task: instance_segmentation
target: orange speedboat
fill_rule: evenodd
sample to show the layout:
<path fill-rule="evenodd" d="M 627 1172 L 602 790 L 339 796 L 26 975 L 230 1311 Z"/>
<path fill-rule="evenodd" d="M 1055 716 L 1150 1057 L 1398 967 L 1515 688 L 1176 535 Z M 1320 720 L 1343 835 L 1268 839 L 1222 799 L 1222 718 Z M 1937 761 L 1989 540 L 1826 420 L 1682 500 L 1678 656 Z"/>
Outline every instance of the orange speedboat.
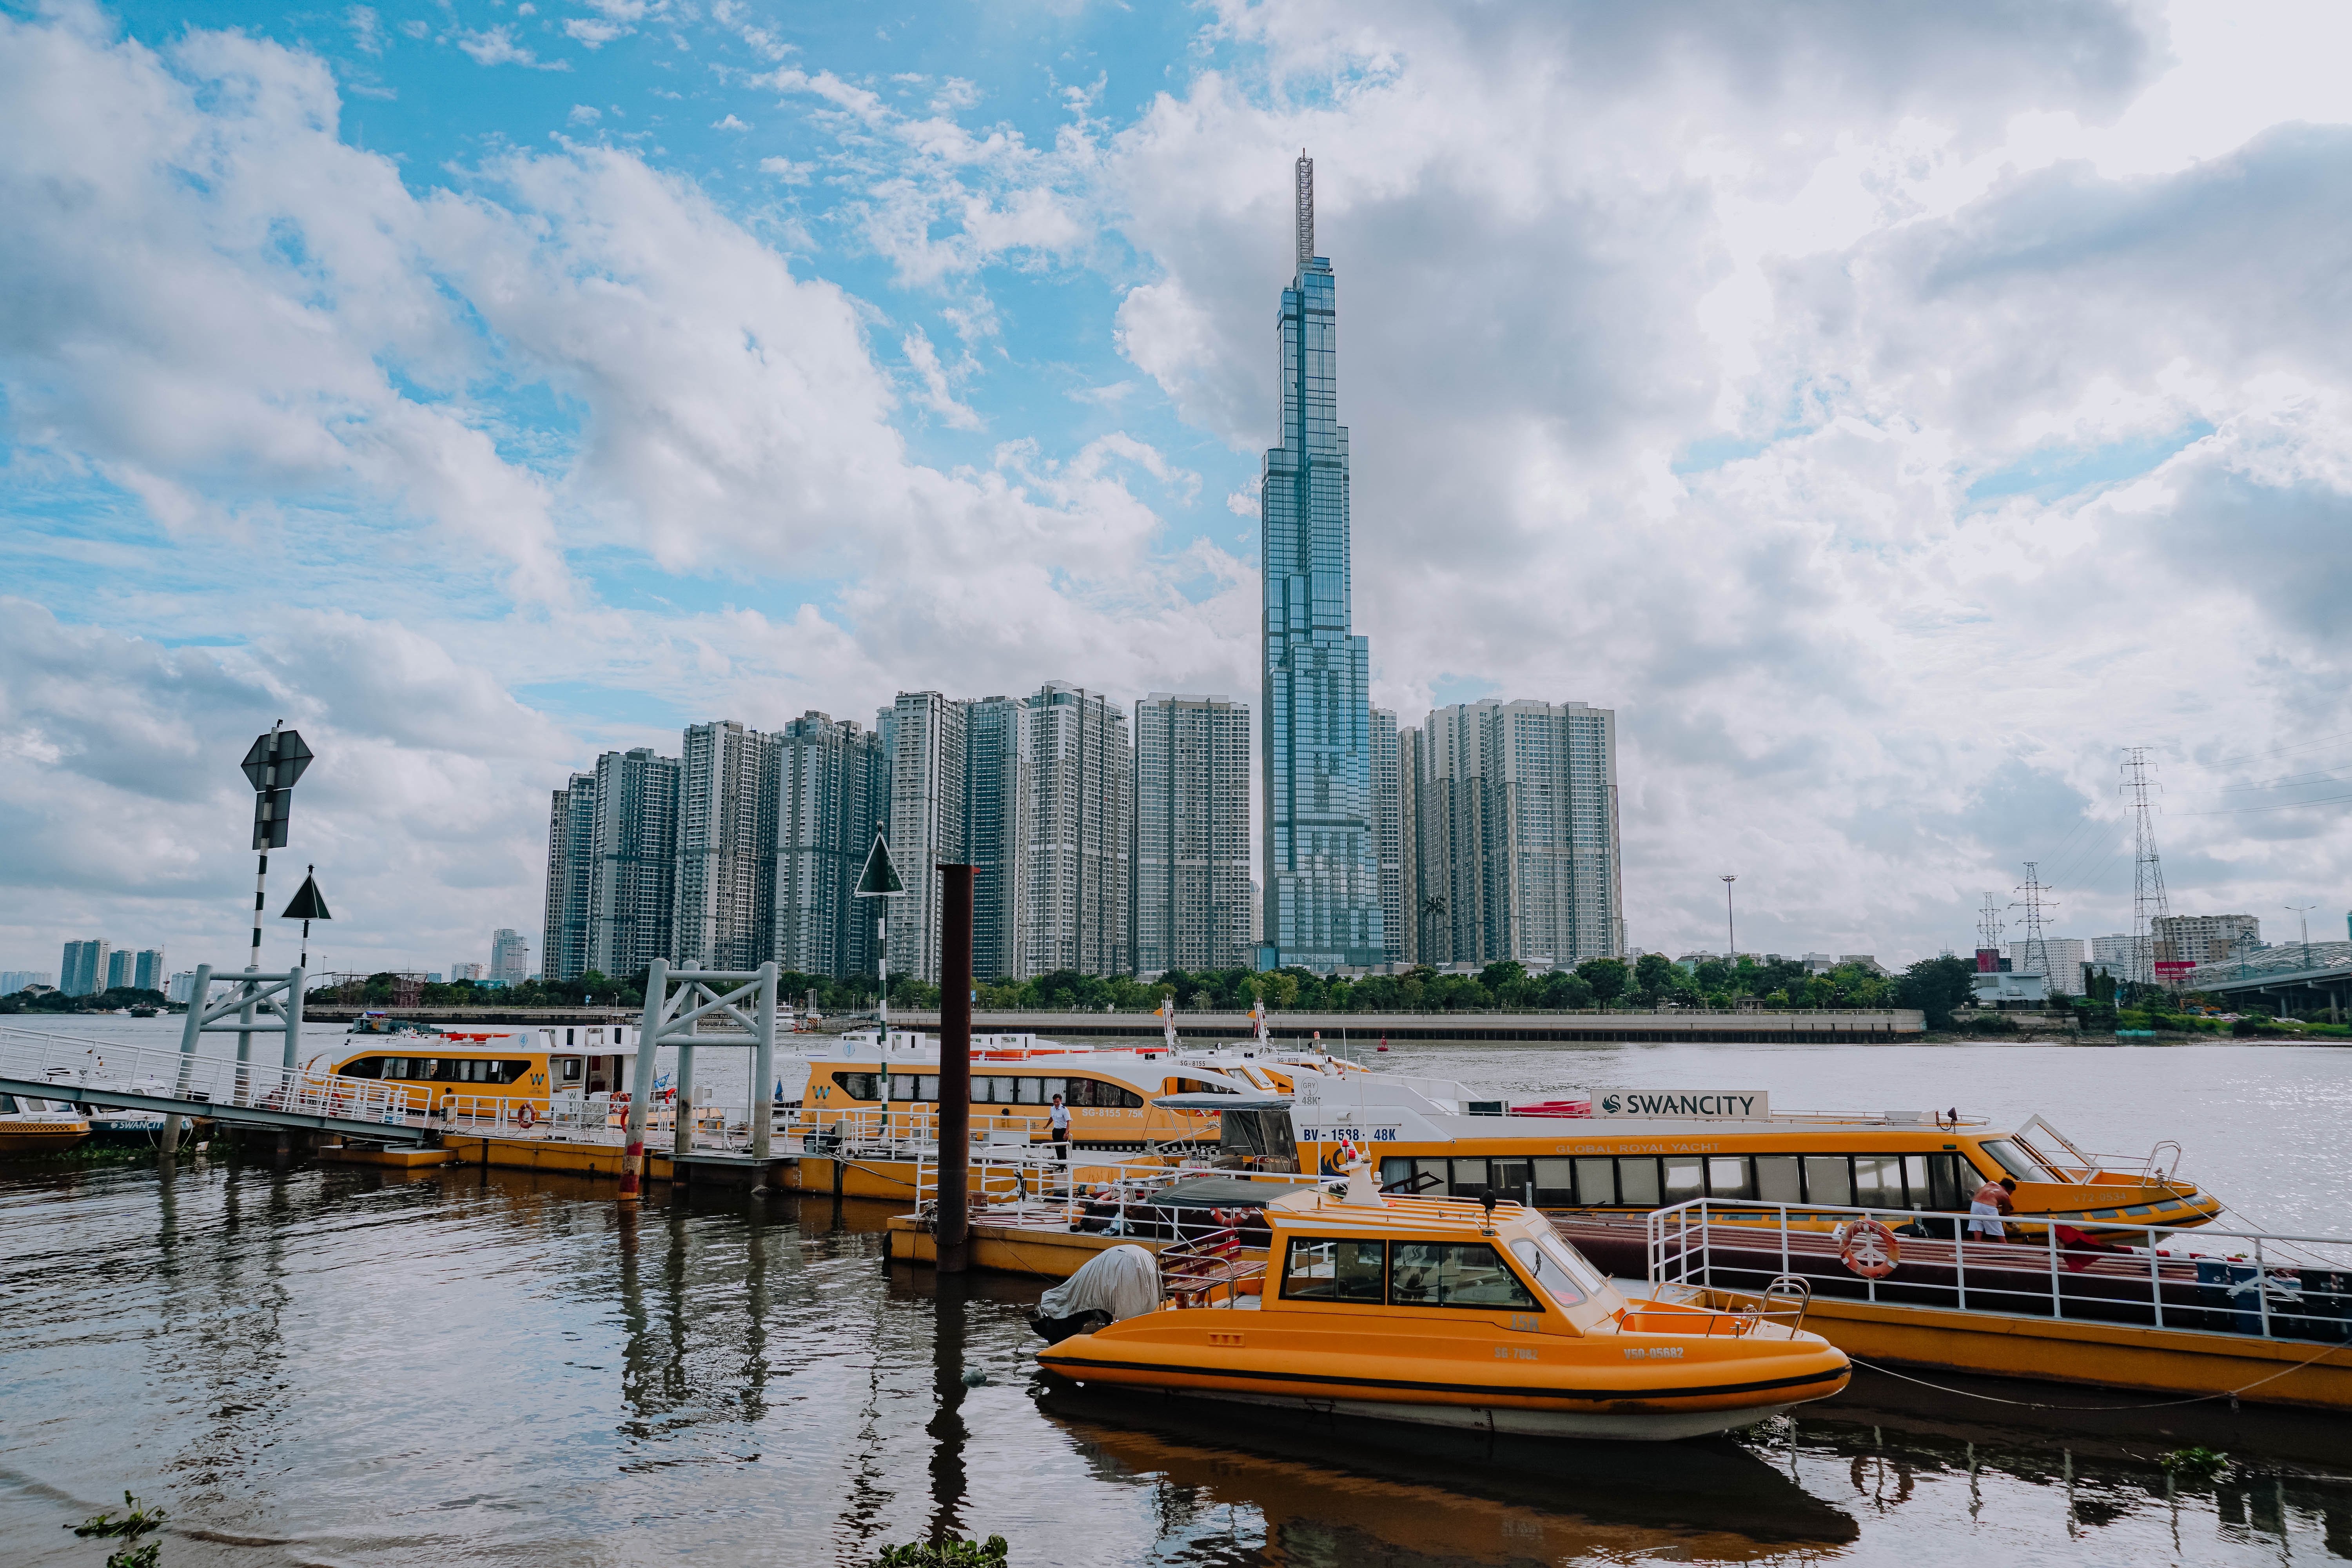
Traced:
<path fill-rule="evenodd" d="M 1344 1194 L 1316 1188 L 1278 1199 L 1264 1211 L 1271 1234 L 1264 1273 L 1204 1292 L 1192 1288 L 1160 1307 L 1062 1341 L 1039 1353 L 1046 1371 L 1097 1392 L 1108 1387 L 1504 1433 L 1656 1440 L 1685 1437 L 1738 1427 L 1843 1390 L 1851 1373 L 1846 1355 L 1801 1326 L 1803 1286 L 1765 1295 L 1676 1290 L 1655 1298 L 1628 1295 L 1591 1266 L 1539 1213 L 1521 1205 L 1381 1195 L 1359 1164 Z"/>

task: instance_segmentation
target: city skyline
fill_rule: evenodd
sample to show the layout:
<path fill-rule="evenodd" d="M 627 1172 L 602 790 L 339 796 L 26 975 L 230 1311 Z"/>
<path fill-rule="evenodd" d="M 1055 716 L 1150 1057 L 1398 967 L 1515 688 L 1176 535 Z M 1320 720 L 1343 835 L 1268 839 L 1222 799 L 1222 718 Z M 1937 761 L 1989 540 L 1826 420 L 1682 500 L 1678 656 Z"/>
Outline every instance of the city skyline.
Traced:
<path fill-rule="evenodd" d="M 2352 24 L 2329 8 L 2060 5 L 2026 28 L 1992 11 L 1799 12 L 1742 26 L 1504 4 L 1479 31 L 1444 9 L 1281 0 L 1229 13 L 1050 11 L 1012 48 L 982 13 L 923 8 L 886 37 L 732 6 L 596 22 L 454 0 L 441 19 L 247 8 L 232 29 L 161 4 L 11 14 L 0 26 L 11 148 L 0 367 L 7 595 L 0 627 L 0 961 L 48 969 L 65 936 L 136 932 L 187 963 L 236 959 L 251 895 L 237 753 L 281 718 L 317 748 L 290 846 L 336 895 L 335 965 L 430 969 L 533 917 L 545 873 L 548 789 L 602 752 L 659 746 L 717 714 L 771 728 L 811 709 L 863 718 L 901 689 L 1017 693 L 1058 675 L 1127 704 L 1152 691 L 1232 693 L 1265 722 L 1261 476 L 1280 398 L 1269 307 L 1297 268 L 1296 156 L 1316 159 L 1316 230 L 1346 281 L 1349 634 L 1367 638 L 1366 700 L 1410 730 L 1429 710 L 1481 700 L 1587 702 L 1616 711 L 1627 940 L 1660 952 L 1719 941 L 1720 872 L 1738 871 L 1742 946 L 1933 954 L 2034 858 L 2077 931 L 2126 930 L 2132 901 L 2115 762 L 2143 744 L 2161 771 L 2163 868 L 2182 912 L 2343 903 L 2352 701 L 2332 620 L 2349 379 L 2326 300 L 2342 235 L 2327 200 L 2352 135 L 2352 89 L 2325 66 Z M 1371 851 L 1389 944 L 1386 837 Z"/>

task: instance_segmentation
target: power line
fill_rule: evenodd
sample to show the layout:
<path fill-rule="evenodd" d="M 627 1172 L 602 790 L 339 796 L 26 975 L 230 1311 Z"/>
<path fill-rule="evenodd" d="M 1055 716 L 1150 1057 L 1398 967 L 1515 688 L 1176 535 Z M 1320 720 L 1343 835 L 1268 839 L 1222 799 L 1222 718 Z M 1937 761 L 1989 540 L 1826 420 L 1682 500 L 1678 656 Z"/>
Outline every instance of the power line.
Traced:
<path fill-rule="evenodd" d="M 2268 805 L 2218 808 L 2213 810 L 2177 813 L 2181 816 L 2201 816 L 2260 813 L 2342 804 L 2352 802 L 2352 794 L 2304 801 Z"/>

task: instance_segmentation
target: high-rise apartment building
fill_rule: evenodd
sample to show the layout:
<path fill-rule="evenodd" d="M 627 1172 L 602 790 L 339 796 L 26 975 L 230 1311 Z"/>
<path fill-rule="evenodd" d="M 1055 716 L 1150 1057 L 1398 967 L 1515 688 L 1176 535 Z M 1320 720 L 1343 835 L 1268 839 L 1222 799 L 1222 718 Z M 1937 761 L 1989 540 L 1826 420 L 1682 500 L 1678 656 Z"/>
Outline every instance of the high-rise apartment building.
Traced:
<path fill-rule="evenodd" d="M 520 984 L 530 977 L 530 945 L 528 937 L 513 928 L 499 928 L 494 932 L 488 978 L 507 984 Z"/>
<path fill-rule="evenodd" d="M 1134 765 L 1124 710 L 1102 695 L 1061 682 L 1048 682 L 1022 701 L 1019 726 L 1021 816 L 1015 919 L 1019 972 L 1025 978 L 1065 969 L 1106 975 L 1131 972 L 1129 909 L 1132 844 L 1131 789 Z"/>
<path fill-rule="evenodd" d="M 103 938 L 69 942 L 64 944 L 61 963 L 59 990 L 68 995 L 94 994 L 105 989 L 110 945 Z"/>
<path fill-rule="evenodd" d="M 2052 990 L 2069 994 L 2079 994 L 2083 967 L 2090 953 L 2084 939 L 2043 938 L 2047 964 L 2046 970 L 2029 954 L 2027 942 L 2021 941 L 2007 943 L 2007 956 L 2011 960 L 2011 973 L 2044 973 Z"/>
<path fill-rule="evenodd" d="M 541 973 L 550 982 L 577 979 L 588 967 L 592 873 L 594 863 L 595 773 L 573 773 L 566 787 L 551 794 Z"/>
<path fill-rule="evenodd" d="M 457 962 L 450 964 L 447 973 L 447 981 L 452 984 L 462 982 L 479 982 L 485 978 L 485 966 L 480 963 Z M 428 975 L 428 980 L 436 978 Z"/>
<path fill-rule="evenodd" d="M 1281 443 L 1265 453 L 1262 473 L 1263 646 L 1264 934 L 1257 959 L 1263 967 L 1296 963 L 1317 969 L 1385 962 L 1387 948 L 1371 823 L 1371 741 L 1368 640 L 1352 633 L 1348 430 L 1337 422 L 1335 279 L 1329 261 L 1314 254 L 1313 163 L 1302 153 L 1296 166 L 1296 271 L 1278 312 Z"/>
<path fill-rule="evenodd" d="M 935 984 L 939 975 L 940 931 L 940 864 L 964 864 L 966 706 L 936 691 L 899 692 L 892 707 L 877 713 L 877 727 L 884 734 L 888 766 L 887 837 L 893 861 L 907 889 L 905 896 L 887 900 L 889 973 Z"/>
<path fill-rule="evenodd" d="M 108 990 L 130 987 L 133 983 L 135 954 L 131 950 L 111 950 L 108 955 L 104 988 Z"/>
<path fill-rule="evenodd" d="M 754 969 L 771 955 L 775 831 L 775 779 L 765 737 L 732 720 L 687 726 L 678 762 L 678 795 L 671 962 L 679 968 L 736 970 Z"/>
<path fill-rule="evenodd" d="M 159 947 L 141 950 L 135 954 L 130 984 L 138 988 L 161 992 L 168 977 L 164 950 Z"/>
<path fill-rule="evenodd" d="M 1375 707 L 1370 710 L 1370 816 L 1371 840 L 1376 868 L 1386 962 L 1396 963 L 1403 959 L 1402 855 L 1402 841 L 1397 716 L 1393 711 Z"/>
<path fill-rule="evenodd" d="M 650 748 L 635 748 L 625 752 L 604 752 L 594 770 L 594 818 L 591 851 L 587 967 L 616 978 L 635 975 L 656 959 L 671 957 L 679 773 L 678 760 L 657 756 Z"/>
<path fill-rule="evenodd" d="M 1397 738 L 1396 796 L 1399 855 L 1399 905 L 1402 920 L 1394 946 L 1403 963 L 1413 964 L 1424 963 L 1424 927 L 1431 912 L 1422 881 L 1420 782 L 1423 776 L 1422 751 L 1423 734 L 1415 728 L 1401 729 Z"/>
<path fill-rule="evenodd" d="M 2159 963 L 2173 963 L 2202 964 L 2246 955 L 2262 946 L 2259 919 L 2250 914 L 2226 914 L 2207 916 L 2159 916 L 2153 921 L 2156 961 Z"/>
<path fill-rule="evenodd" d="M 1249 876 L 1250 715 L 1246 705 L 1223 697 L 1153 693 L 1135 705 L 1133 953 L 1135 973 L 1149 979 L 1172 970 L 1196 971 L 1245 967 L 1250 963 L 1252 881 Z"/>
<path fill-rule="evenodd" d="M 1623 952 L 1612 710 L 1578 703 L 1487 700 L 1440 708 L 1430 714 L 1415 748 L 1416 889 L 1423 902 L 1418 962 L 1436 963 L 1515 959 L 1529 964 L 1562 965 Z"/>
<path fill-rule="evenodd" d="M 51 986 L 55 984 L 52 972 L 27 971 L 0 971 L 0 995 L 13 994 L 35 985 Z"/>
<path fill-rule="evenodd" d="M 782 970 L 836 978 L 874 973 L 875 901 L 855 900 L 852 890 L 883 816 L 887 796 L 887 765 L 878 733 L 813 710 L 783 725 L 772 737 L 775 817 L 772 926 L 774 957 Z"/>
<path fill-rule="evenodd" d="M 965 702 L 965 754 L 963 808 L 964 862 L 974 867 L 973 963 L 976 980 L 1005 980 L 1021 975 L 1018 879 L 1025 800 L 1021 741 L 1022 701 L 1002 695 Z"/>

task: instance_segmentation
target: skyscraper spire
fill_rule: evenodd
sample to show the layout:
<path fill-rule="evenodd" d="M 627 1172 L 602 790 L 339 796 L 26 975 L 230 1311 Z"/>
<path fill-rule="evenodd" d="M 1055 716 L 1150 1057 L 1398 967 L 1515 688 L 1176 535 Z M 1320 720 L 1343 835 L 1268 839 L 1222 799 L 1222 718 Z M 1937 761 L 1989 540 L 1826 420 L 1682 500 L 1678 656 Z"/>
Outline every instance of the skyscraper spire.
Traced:
<path fill-rule="evenodd" d="M 1303 268 L 1311 261 L 1315 253 L 1314 163 L 1303 148 L 1295 166 L 1296 203 L 1296 237 L 1297 264 Z"/>
<path fill-rule="evenodd" d="M 1266 451 L 1260 489 L 1265 606 L 1261 766 L 1265 792 L 1263 863 L 1265 879 L 1260 967 L 1297 963 L 1320 971 L 1386 962 L 1383 909 L 1371 832 L 1373 782 L 1368 639 L 1352 632 L 1348 430 L 1338 420 L 1335 276 L 1329 262 L 1314 255 L 1312 161 L 1302 152 L 1296 166 L 1297 270 L 1283 295 L 1278 321 L 1279 443 Z"/>

